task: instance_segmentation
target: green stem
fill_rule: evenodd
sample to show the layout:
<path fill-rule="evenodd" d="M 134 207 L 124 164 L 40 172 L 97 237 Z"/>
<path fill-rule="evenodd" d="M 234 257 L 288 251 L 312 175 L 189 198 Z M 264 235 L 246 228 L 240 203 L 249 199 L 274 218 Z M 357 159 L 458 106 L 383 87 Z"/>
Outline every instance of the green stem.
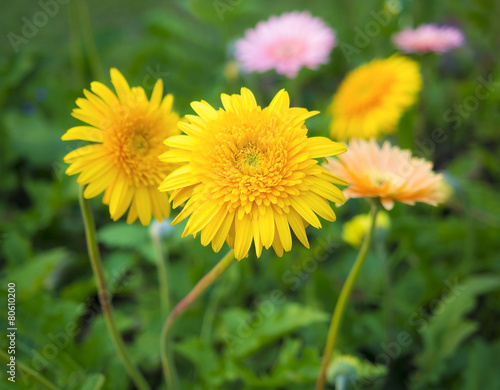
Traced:
<path fill-rule="evenodd" d="M 15 362 L 16 368 L 24 374 L 27 374 L 32 380 L 40 385 L 46 389 L 51 390 L 60 390 L 60 388 L 55 385 L 39 373 L 21 362 L 16 358 Z M 0 349 L 0 359 L 7 363 L 10 362 L 10 357 L 7 353 Z"/>
<path fill-rule="evenodd" d="M 101 260 L 97 244 L 95 226 L 92 214 L 88 200 L 84 198 L 83 194 L 84 188 L 81 186 L 79 197 L 80 206 L 84 223 L 86 236 L 87 246 L 89 256 L 97 287 L 99 299 L 104 317 L 110 336 L 118 354 L 130 377 L 139 390 L 151 390 L 143 376 L 133 363 L 128 355 L 123 341 L 117 329 L 113 314 L 110 292 L 107 290 L 106 283 Z"/>
<path fill-rule="evenodd" d="M 393 329 L 392 302 L 392 281 L 387 252 L 385 246 L 385 242 L 377 242 L 375 246 L 382 263 L 382 267 L 384 271 L 385 277 L 385 286 L 386 288 L 384 292 L 385 304 L 386 319 L 387 323 L 386 330 L 386 342 L 389 343 L 392 341 Z"/>
<path fill-rule="evenodd" d="M 70 57 L 74 71 L 75 80 L 75 84 L 79 90 L 83 83 L 84 77 L 84 62 L 83 55 L 82 42 L 79 28 L 79 24 L 78 9 L 76 8 L 76 4 L 69 4 L 68 7 L 69 18 L 70 36 Z"/>
<path fill-rule="evenodd" d="M 166 321 L 162 330 L 161 339 L 161 357 L 163 368 L 165 378 L 167 382 L 167 388 L 170 390 L 175 390 L 179 388 L 178 381 L 174 366 L 172 360 L 172 351 L 169 347 L 170 341 L 170 332 L 175 321 L 183 312 L 187 310 L 196 299 L 200 297 L 203 292 L 217 280 L 217 278 L 235 261 L 234 251 L 230 250 L 194 287 L 184 299 L 180 301 L 172 311 Z"/>
<path fill-rule="evenodd" d="M 166 258 L 163 253 L 160 233 L 159 228 L 154 227 L 150 229 L 150 234 L 157 263 L 157 268 L 159 284 L 160 298 L 160 304 L 162 320 L 163 320 L 167 317 L 170 307 L 170 301 L 168 284 Z"/>
<path fill-rule="evenodd" d="M 213 324 L 215 319 L 215 315 L 217 311 L 217 307 L 220 302 L 228 293 L 231 290 L 234 283 L 232 283 L 237 277 L 240 268 L 236 267 L 228 270 L 224 277 L 224 282 L 219 283 L 213 290 L 210 295 L 208 303 L 206 306 L 204 317 L 202 323 L 200 334 L 201 340 L 208 344 L 210 341 Z"/>
<path fill-rule="evenodd" d="M 201 340 L 208 344 L 210 341 L 212 327 L 215 317 L 216 309 L 218 304 L 224 295 L 222 294 L 225 289 L 224 283 L 219 283 L 211 294 L 207 305 L 205 311 L 204 317 L 203 317 L 200 335 Z"/>
<path fill-rule="evenodd" d="M 82 30 L 84 43 L 88 54 L 92 73 L 95 78 L 100 81 L 104 81 L 104 75 L 103 70 L 95 42 L 94 37 L 90 15 L 87 3 L 87 0 L 78 0 L 77 4 Z"/>
<path fill-rule="evenodd" d="M 318 377 L 315 389 L 318 390 L 323 390 L 325 385 L 326 372 L 331 359 L 331 358 L 338 332 L 347 302 L 355 281 L 364 262 L 370 245 L 373 234 L 375 224 L 376 216 L 378 212 L 378 205 L 374 201 L 371 205 L 371 221 L 369 229 L 365 236 L 363 243 L 354 264 L 342 289 L 339 298 L 335 307 L 331 323 L 329 330 L 322 361 L 319 377 Z"/>

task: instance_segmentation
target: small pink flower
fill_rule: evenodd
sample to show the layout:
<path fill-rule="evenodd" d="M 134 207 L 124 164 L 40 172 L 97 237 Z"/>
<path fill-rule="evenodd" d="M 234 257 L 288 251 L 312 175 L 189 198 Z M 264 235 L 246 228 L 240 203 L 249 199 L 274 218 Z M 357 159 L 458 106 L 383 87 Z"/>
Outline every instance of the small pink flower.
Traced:
<path fill-rule="evenodd" d="M 464 41 L 464 37 L 461 31 L 457 28 L 449 26 L 440 26 L 433 24 L 424 24 L 415 29 L 410 29 L 408 28 L 392 36 L 392 39 L 395 44 L 401 51 L 418 53 L 433 52 L 442 53 L 463 45 Z"/>
<path fill-rule="evenodd" d="M 319 65 L 327 63 L 330 52 L 336 44 L 335 32 L 330 28 L 319 18 L 313 17 L 307 12 L 293 12 L 271 17 L 268 21 L 259 22 L 255 28 L 247 30 L 244 37 L 236 42 L 236 51 L 235 56 L 245 72 L 265 72 L 271 69 L 275 69 L 277 73 L 282 74 L 290 78 L 294 78 L 302 67 L 317 69 Z"/>

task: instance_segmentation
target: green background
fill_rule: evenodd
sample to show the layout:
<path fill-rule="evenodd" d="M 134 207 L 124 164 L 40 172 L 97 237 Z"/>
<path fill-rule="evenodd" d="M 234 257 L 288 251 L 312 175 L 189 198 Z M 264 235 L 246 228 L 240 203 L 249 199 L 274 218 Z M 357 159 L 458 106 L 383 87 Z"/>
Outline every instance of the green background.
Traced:
<path fill-rule="evenodd" d="M 414 56 L 422 65 L 424 83 L 419 103 L 404 115 L 398 132 L 390 140 L 435 163 L 435 170 L 442 171 L 454 190 L 451 198 L 443 207 L 397 205 L 390 213 L 392 226 L 387 234 L 378 234 L 352 295 L 341 330 L 338 349 L 361 360 L 386 365 L 386 375 L 368 375 L 368 379 L 348 384 L 348 388 L 499 390 L 500 244 L 499 160 L 500 146 L 499 2 L 494 0 L 458 1 L 294 1 L 278 2 L 245 0 L 195 1 L 94 1 L 70 0 L 55 10 L 31 37 L 14 48 L 10 41 L 43 9 L 39 2 L 2 2 L 0 55 L 0 302 L 6 302 L 7 282 L 16 282 L 17 359 L 38 370 L 62 389 L 132 389 L 110 342 L 99 307 L 85 246 L 85 238 L 78 206 L 76 177 L 66 177 L 63 156 L 82 143 L 60 141 L 65 130 L 80 123 L 69 114 L 91 81 L 98 79 L 110 86 L 109 67 L 117 67 L 133 86 L 142 86 L 150 95 L 155 78 L 162 77 L 167 91 L 175 96 L 174 109 L 182 115 L 191 113 L 189 102 L 203 99 L 218 107 L 220 93 L 236 93 L 243 86 L 250 87 L 264 107 L 281 87 L 292 88 L 293 103 L 322 113 L 306 123 L 312 135 L 327 135 L 330 117 L 325 111 L 344 74 L 362 63 L 396 53 L 389 37 L 402 28 L 430 22 L 456 25 L 464 31 L 466 45 L 445 55 Z M 185 389 L 310 389 L 314 386 L 331 313 L 356 251 L 340 240 L 342 223 L 370 208 L 361 198 L 336 209 L 337 222 L 306 230 L 313 246 L 308 250 L 298 243 L 279 260 L 270 250 L 257 260 L 253 254 L 231 268 L 179 321 L 174 330 L 176 364 Z M 159 336 L 162 324 L 155 262 L 147 226 L 112 223 L 100 197 L 91 200 L 118 325 L 136 362 L 154 389 L 163 389 L 159 356 Z M 283 12 L 307 9 L 335 29 L 339 46 L 332 51 L 330 63 L 316 71 L 302 70 L 293 84 L 273 72 L 225 78 L 224 69 L 231 62 L 234 42 L 259 21 Z M 182 225 L 164 230 L 163 244 L 169 259 L 169 281 L 172 301 L 178 302 L 227 250 L 227 246 L 217 255 L 191 237 L 181 239 Z M 3 368 L 1 389 L 39 389 L 35 384 L 18 373 L 15 385 L 8 382 Z M 0 312 L 0 347 L 6 351 L 7 305 Z M 476 92 L 482 80 L 491 80 L 486 98 Z M 394 11 L 383 26 L 374 15 Z"/>

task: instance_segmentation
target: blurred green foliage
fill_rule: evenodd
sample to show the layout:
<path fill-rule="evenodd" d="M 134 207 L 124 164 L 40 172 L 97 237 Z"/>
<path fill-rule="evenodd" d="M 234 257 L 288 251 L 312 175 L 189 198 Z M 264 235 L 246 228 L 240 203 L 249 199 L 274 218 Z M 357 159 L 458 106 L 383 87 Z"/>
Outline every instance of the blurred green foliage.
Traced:
<path fill-rule="evenodd" d="M 444 172 L 454 192 L 444 207 L 397 205 L 391 213 L 392 228 L 387 237 L 378 237 L 359 278 L 340 332 L 339 351 L 387 368 L 384 378 L 356 382 L 356 388 L 385 389 L 499 389 L 500 377 L 496 363 L 500 350 L 500 250 L 499 153 L 500 93 L 498 1 L 468 0 L 432 2 L 395 0 L 365 2 L 317 0 L 280 2 L 223 0 L 88 2 L 92 32 L 99 58 L 93 57 L 82 19 L 82 0 L 59 4 L 56 13 L 15 51 L 7 34 L 21 34 L 26 19 L 31 20 L 45 2 L 3 4 L 0 68 L 0 232 L 1 302 L 6 302 L 7 282 L 16 282 L 17 359 L 41 373 L 63 389 L 95 390 L 132 388 L 115 353 L 101 315 L 87 255 L 77 199 L 78 191 L 75 177 L 66 177 L 63 156 L 80 144 L 59 141 L 65 130 L 79 122 L 69 116 L 76 100 L 96 77 L 109 85 L 108 68 L 119 67 L 132 85 L 143 86 L 149 95 L 156 77 L 163 77 L 167 91 L 175 95 L 175 109 L 182 115 L 192 112 L 188 102 L 203 99 L 218 106 L 220 92 L 235 93 L 243 86 L 250 87 L 264 106 L 281 87 L 290 85 L 275 73 L 225 76 L 224 71 L 232 59 L 233 42 L 260 20 L 287 11 L 308 9 L 336 30 L 339 46 L 332 51 L 331 62 L 316 71 L 302 70 L 296 83 L 295 104 L 323 112 L 307 122 L 312 135 L 326 135 L 330 117 L 324 112 L 343 75 L 361 63 L 395 53 L 389 37 L 404 26 L 430 22 L 455 24 L 464 31 L 467 45 L 446 55 L 415 57 L 423 64 L 424 86 L 419 104 L 402 118 L 399 133 L 389 139 L 434 162 L 437 170 Z M 185 389 L 311 389 L 317 375 L 331 312 L 356 253 L 340 240 L 341 223 L 369 208 L 362 200 L 352 200 L 337 210 L 338 221 L 319 230 L 308 229 L 311 251 L 294 242 L 294 249 L 279 260 L 269 251 L 258 260 L 253 255 L 233 266 L 180 320 L 174 330 L 176 363 Z M 162 325 L 156 267 L 147 227 L 112 222 L 100 198 L 92 201 L 109 287 L 113 293 L 117 323 L 134 358 L 155 390 L 163 388 L 159 355 L 159 337 Z M 169 283 L 173 302 L 179 301 L 220 257 L 191 237 L 181 239 L 182 226 L 173 226 L 162 239 L 169 258 Z M 398 10 L 364 48 L 355 46 L 355 39 L 382 10 Z M 2 382 L 0 388 L 39 389 L 37 385 L 18 372 L 16 384 Z M 0 311 L 0 334 L 6 332 L 7 308 Z M 478 98 L 477 108 L 456 110 L 473 97 Z M 479 98 L 476 91 L 480 83 L 487 84 L 487 97 Z M 358 50 L 346 56 L 345 44 Z M 0 347 L 6 351 L 5 337 L 1 337 Z"/>

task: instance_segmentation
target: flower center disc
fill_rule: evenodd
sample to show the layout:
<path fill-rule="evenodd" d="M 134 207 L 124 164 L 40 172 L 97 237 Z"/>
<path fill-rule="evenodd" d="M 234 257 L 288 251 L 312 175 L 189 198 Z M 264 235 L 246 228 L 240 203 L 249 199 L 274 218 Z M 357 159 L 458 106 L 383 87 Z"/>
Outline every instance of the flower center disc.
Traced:
<path fill-rule="evenodd" d="M 400 186 L 404 181 L 402 178 L 397 175 L 393 173 L 380 171 L 376 170 L 374 170 L 369 173 L 370 177 L 375 185 L 380 188 L 389 183 L 394 186 Z"/>
<path fill-rule="evenodd" d="M 146 155 L 148 153 L 149 149 L 149 143 L 147 139 L 144 135 L 140 134 L 135 134 L 132 139 L 133 150 L 135 155 L 142 156 Z"/>
<path fill-rule="evenodd" d="M 237 152 L 235 157 L 236 161 L 236 166 L 238 170 L 242 173 L 246 175 L 253 175 L 257 173 L 259 167 L 261 167 L 266 157 L 255 144 L 250 143 L 244 147 Z"/>

